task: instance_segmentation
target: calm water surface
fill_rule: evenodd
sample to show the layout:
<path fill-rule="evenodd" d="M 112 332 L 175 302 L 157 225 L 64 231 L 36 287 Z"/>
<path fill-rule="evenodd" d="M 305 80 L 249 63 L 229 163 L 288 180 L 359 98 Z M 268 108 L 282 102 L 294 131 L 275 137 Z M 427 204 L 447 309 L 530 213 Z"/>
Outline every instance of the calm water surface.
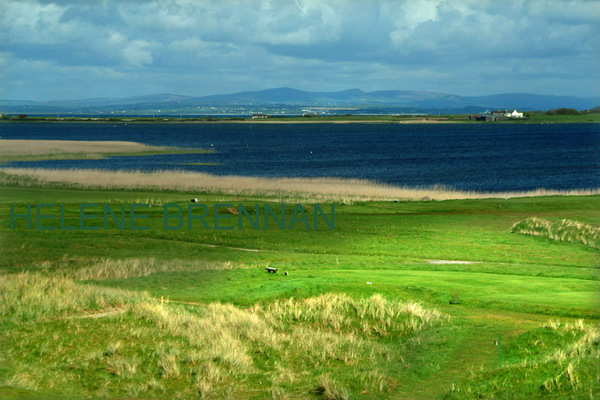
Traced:
<path fill-rule="evenodd" d="M 9 165 L 50 168 L 97 168 L 115 170 L 164 170 L 183 169 L 222 175 L 239 175 L 273 177 L 323 177 L 328 176 L 362 178 L 398 185 L 425 186 L 440 184 L 462 189 L 495 191 L 543 188 L 572 189 L 600 187 L 600 124 L 421 124 L 240 124 L 224 123 L 202 124 L 127 124 L 43 123 L 1 123 L 0 137 L 7 139 L 102 140 L 124 140 L 156 145 L 167 145 L 183 147 L 198 147 L 215 150 L 214 154 L 165 155 L 141 157 L 116 157 L 105 160 L 20 162 Z M 183 165 L 186 163 L 216 163 L 220 165 Z"/>

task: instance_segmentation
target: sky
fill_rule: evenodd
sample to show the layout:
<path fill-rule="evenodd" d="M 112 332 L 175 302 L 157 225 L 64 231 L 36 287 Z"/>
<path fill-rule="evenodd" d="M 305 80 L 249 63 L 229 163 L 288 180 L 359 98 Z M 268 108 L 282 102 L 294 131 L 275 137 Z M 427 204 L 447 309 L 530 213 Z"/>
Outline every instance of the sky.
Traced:
<path fill-rule="evenodd" d="M 367 91 L 384 90 L 414 90 L 470 95 L 483 95 L 503 93 L 531 93 L 557 95 L 599 96 L 600 90 L 600 0 L 218 0 L 0 0 L 0 100 L 33 100 L 38 101 L 132 96 L 162 93 L 197 96 L 284 87 L 313 91 L 335 91 L 357 88 Z"/>

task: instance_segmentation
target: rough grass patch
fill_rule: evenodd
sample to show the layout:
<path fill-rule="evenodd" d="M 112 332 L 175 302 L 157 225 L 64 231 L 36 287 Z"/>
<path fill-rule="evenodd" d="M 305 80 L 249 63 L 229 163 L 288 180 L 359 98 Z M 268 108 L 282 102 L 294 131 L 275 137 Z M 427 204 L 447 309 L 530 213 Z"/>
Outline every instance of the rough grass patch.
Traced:
<path fill-rule="evenodd" d="M 565 324 L 554 321 L 549 321 L 536 330 L 522 335 L 526 342 L 521 345 L 524 350 L 534 347 L 541 347 L 543 351 L 537 353 L 527 352 L 520 359 L 496 368 L 482 368 L 463 382 L 453 384 L 444 398 L 451 399 L 492 398 L 500 398 L 507 393 L 518 393 L 521 398 L 593 398 L 600 390 L 600 328 L 596 325 L 586 325 L 580 321 Z"/>
<path fill-rule="evenodd" d="M 162 372 L 161 373 L 163 379 L 178 379 L 180 376 L 180 370 L 178 360 L 179 355 L 177 351 L 171 351 L 161 355 L 159 362 L 159 367 Z"/>
<path fill-rule="evenodd" d="M 600 249 L 600 227 L 598 227 L 572 220 L 564 219 L 553 223 L 547 220 L 532 217 L 517 223 L 512 227 L 512 232 L 528 235 L 545 237 L 552 240 L 567 242 L 576 242 L 594 248 Z"/>
<path fill-rule="evenodd" d="M 45 276 L 35 273 L 18 273 L 20 274 L 0 275 L 0 316 L 17 321 L 25 321 L 46 318 L 63 317 L 69 315 L 86 313 L 111 308 L 119 308 L 148 299 L 147 295 L 139 293 L 109 288 L 103 288 L 87 285 L 79 284 L 67 278 L 52 276 Z"/>
<path fill-rule="evenodd" d="M 118 355 L 113 355 L 105 360 L 106 365 L 106 369 L 110 374 L 114 375 L 123 379 L 127 379 L 133 377 L 136 373 L 138 369 L 140 362 L 135 358 L 128 358 Z"/>
<path fill-rule="evenodd" d="M 320 395 L 324 400 L 347 400 L 350 398 L 348 390 L 336 382 L 336 380 L 325 374 L 319 377 L 319 382 L 315 390 L 316 394 Z"/>
<path fill-rule="evenodd" d="M 122 279 L 147 276 L 154 273 L 161 272 L 215 270 L 229 270 L 248 267 L 243 264 L 234 264 L 230 262 L 223 262 L 195 260 L 172 259 L 167 261 L 149 257 L 132 257 L 117 259 L 102 257 L 92 257 L 70 256 L 65 255 L 60 260 L 40 262 L 37 266 L 40 271 L 51 275 L 55 275 L 78 280 L 91 280 Z"/>
<path fill-rule="evenodd" d="M 7 379 L 5 379 L 1 386 L 11 387 L 20 389 L 31 390 L 36 390 L 38 387 L 35 377 L 31 374 L 27 372 L 23 371 L 16 371 Z"/>
<path fill-rule="evenodd" d="M 287 323 L 307 323 L 338 331 L 342 329 L 347 332 L 361 332 L 368 335 L 385 335 L 394 334 L 401 335 L 418 332 L 422 329 L 447 320 L 447 316 L 435 310 L 429 310 L 414 302 L 404 302 L 396 300 L 388 300 L 378 294 L 372 296 L 368 298 L 355 299 L 347 295 L 329 293 L 316 297 L 302 300 L 288 299 L 278 300 L 267 306 L 265 311 L 277 320 Z"/>

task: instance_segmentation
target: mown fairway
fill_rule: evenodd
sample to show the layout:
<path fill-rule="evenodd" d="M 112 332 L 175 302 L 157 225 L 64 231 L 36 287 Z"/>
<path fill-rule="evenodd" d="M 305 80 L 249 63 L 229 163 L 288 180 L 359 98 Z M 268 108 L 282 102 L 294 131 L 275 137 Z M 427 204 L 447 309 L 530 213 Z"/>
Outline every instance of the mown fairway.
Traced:
<path fill-rule="evenodd" d="M 207 230 L 200 224 L 175 230 L 164 229 L 163 204 L 172 203 L 187 209 L 191 196 L 212 209 L 215 203 L 244 204 L 248 210 L 269 200 L 265 197 L 112 190 L 108 191 L 6 186 L 0 188 L 1 245 L 0 268 L 0 396 L 30 398 L 66 397 L 215 398 L 409 398 L 593 398 L 600 393 L 598 322 L 600 318 L 599 250 L 591 245 L 512 233 L 513 224 L 534 216 L 551 221 L 574 220 L 596 227 L 600 225 L 600 196 L 567 196 L 496 199 L 335 204 L 335 230 L 320 222 L 318 230 L 306 230 L 302 222 L 282 231 L 271 221 L 270 229 L 253 229 L 247 219 L 238 231 L 236 214 L 224 210 L 224 218 L 235 230 Z M 154 204 L 138 213 L 149 215 L 138 222 L 149 230 L 118 229 L 114 223 L 105 230 L 100 219 L 88 218 L 83 225 L 99 230 L 59 230 L 59 203 L 64 205 L 64 226 L 80 226 L 80 204 L 109 204 L 115 211 L 122 204 Z M 35 204 L 54 204 L 43 211 L 54 216 L 41 223 L 56 230 L 37 230 Z M 15 229 L 10 229 L 10 204 L 14 214 L 25 214 L 32 203 L 33 229 L 27 229 L 25 218 L 14 219 Z M 312 225 L 313 205 L 304 205 Z M 88 208 L 86 214 L 101 214 L 101 208 Z M 287 218 L 297 201 L 289 198 Z M 267 274 L 265 267 L 279 268 L 277 274 Z M 274 210 L 281 205 L 279 197 L 270 203 Z M 320 205 L 329 216 L 329 204 Z M 499 360 L 499 334 L 503 353 Z"/>

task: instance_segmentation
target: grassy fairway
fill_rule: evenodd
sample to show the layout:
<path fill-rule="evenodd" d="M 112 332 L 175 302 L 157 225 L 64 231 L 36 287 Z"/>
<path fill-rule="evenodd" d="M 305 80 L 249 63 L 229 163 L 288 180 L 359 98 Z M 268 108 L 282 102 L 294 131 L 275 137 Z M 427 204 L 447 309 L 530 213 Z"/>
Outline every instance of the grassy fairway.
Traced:
<path fill-rule="evenodd" d="M 0 196 L 0 398 L 140 397 L 145 398 L 312 398 L 316 399 L 447 398 L 593 398 L 600 395 L 599 350 L 600 263 L 594 235 L 600 223 L 600 196 L 560 196 L 432 201 L 359 201 L 335 204 L 335 230 L 321 223 L 318 230 L 308 230 L 301 222 L 281 231 L 272 220 L 269 229 L 254 229 L 247 218 L 239 230 L 235 212 L 222 207 L 223 224 L 235 228 L 231 230 L 206 229 L 199 223 L 172 230 L 164 229 L 164 204 L 177 204 L 186 210 L 192 196 L 212 212 L 216 203 L 244 204 L 248 210 L 269 203 L 274 210 L 286 202 L 288 222 L 298 198 L 266 195 L 193 194 L 176 191 L 72 189 L 58 187 L 10 186 L 7 179 Z M 100 215 L 104 203 L 112 209 L 142 203 L 153 205 L 138 212 L 148 216 L 137 221 L 145 230 L 120 229 L 112 222 L 105 230 Z M 575 241 L 563 241 L 560 235 L 533 236 L 511 231 L 514 225 L 531 217 L 540 218 L 547 227 L 564 220 L 581 222 L 567 225 Z M 32 204 L 32 228 L 28 230 L 25 218 L 13 218 L 14 229 L 10 229 L 11 204 L 14 214 L 27 214 L 27 204 Z M 44 230 L 36 228 L 36 204 L 47 204 L 41 226 L 57 229 Z M 85 209 L 83 227 L 98 230 L 81 230 L 80 204 L 99 204 Z M 312 226 L 313 204 L 303 204 Z M 63 204 L 63 225 L 74 229 L 60 229 L 59 204 Z M 495 343 L 501 333 L 502 359 Z M 277 274 L 267 274 L 265 267 L 279 268 Z M 585 228 L 584 236 L 572 231 Z"/>

